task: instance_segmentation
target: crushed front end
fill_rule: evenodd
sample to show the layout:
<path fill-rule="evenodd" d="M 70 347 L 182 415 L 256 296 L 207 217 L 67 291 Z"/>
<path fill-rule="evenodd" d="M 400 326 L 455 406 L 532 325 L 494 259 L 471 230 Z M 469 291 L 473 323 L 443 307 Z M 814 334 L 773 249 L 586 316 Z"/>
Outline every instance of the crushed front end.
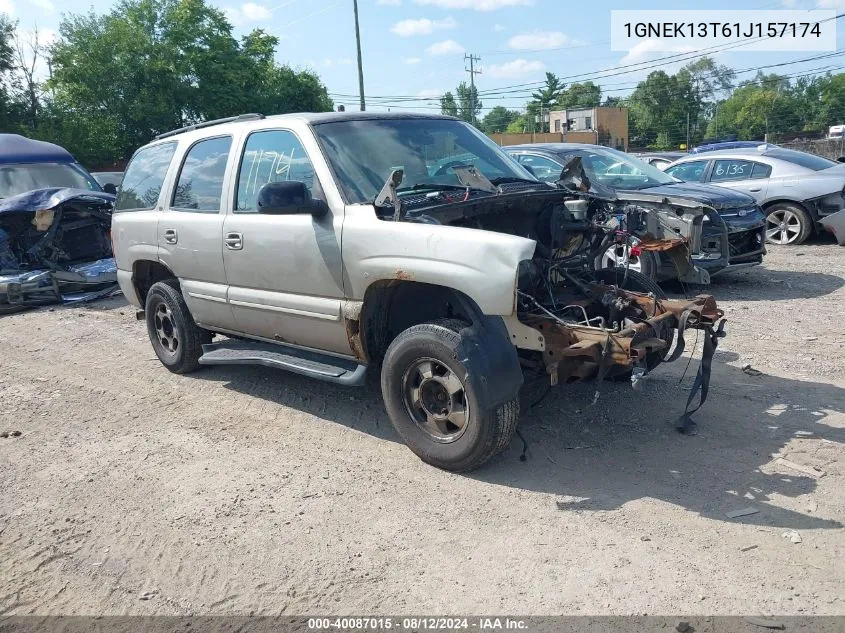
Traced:
<path fill-rule="evenodd" d="M 693 280 L 701 274 L 689 256 L 700 249 L 704 218 L 715 212 L 690 199 L 642 196 L 612 200 L 583 191 L 533 188 L 518 184 L 500 186 L 496 193 L 474 196 L 470 190 L 459 203 L 451 194 L 407 197 L 379 216 L 387 220 L 441 224 L 501 232 L 530 238 L 537 241 L 533 258 L 522 262 L 517 273 L 515 313 L 505 321 L 525 371 L 546 374 L 552 385 L 576 380 L 630 378 L 634 383 L 661 363 L 678 359 L 684 347 L 683 331 L 690 328 L 704 331 L 706 340 L 703 362 L 679 430 L 691 429 L 690 406 L 696 392 L 706 398 L 710 363 L 718 338 L 724 335 L 723 313 L 711 295 L 700 295 L 692 299 L 669 300 L 654 281 L 634 271 L 622 268 L 595 269 L 600 255 L 615 243 L 630 246 L 635 237 L 639 248 L 655 251 L 673 261 L 679 279 Z"/>
<path fill-rule="evenodd" d="M 52 303 L 88 301 L 117 291 L 116 272 L 109 235 L 114 196 L 105 193 L 66 188 L 50 188 L 31 191 L 2 201 L 0 205 L 0 313 L 32 306 Z"/>

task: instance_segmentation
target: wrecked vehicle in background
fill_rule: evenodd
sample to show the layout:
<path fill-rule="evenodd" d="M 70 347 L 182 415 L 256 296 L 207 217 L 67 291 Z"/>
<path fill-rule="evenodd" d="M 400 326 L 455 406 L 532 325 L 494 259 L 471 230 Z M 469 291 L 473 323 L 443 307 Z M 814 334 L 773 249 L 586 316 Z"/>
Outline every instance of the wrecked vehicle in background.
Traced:
<path fill-rule="evenodd" d="M 708 284 L 713 276 L 762 263 L 765 252 L 765 216 L 752 198 L 746 194 L 710 185 L 682 182 L 632 156 L 607 147 L 577 143 L 546 143 L 542 144 L 507 146 L 503 149 L 544 180 L 556 180 L 563 166 L 576 157 L 581 159 L 594 193 L 629 201 L 632 205 L 676 204 L 686 207 L 696 207 L 706 211 L 701 239 L 687 242 L 686 252 L 667 250 L 664 244 L 654 244 L 641 240 L 636 231 L 630 231 L 630 239 L 618 241 L 600 255 L 599 267 L 617 267 L 633 269 L 657 281 L 676 279 L 687 283 Z"/>
<path fill-rule="evenodd" d="M 16 135 L 0 135 L 0 266 L 0 314 L 16 311 L 31 306 L 53 303 L 90 300 L 116 291 L 116 269 L 111 251 L 110 228 L 114 196 L 103 192 L 91 176 L 63 149 L 52 144 L 32 140 Z"/>
<path fill-rule="evenodd" d="M 631 229 L 673 248 L 695 247 L 701 239 L 704 209 L 689 201 L 603 199 L 591 193 L 579 161 L 567 167 L 557 187 L 540 182 L 476 129 L 451 117 L 374 113 L 330 113 L 273 116 L 249 115 L 192 126 L 163 135 L 136 152 L 126 170 L 112 225 L 120 287 L 131 303 L 141 308 L 153 350 L 166 368 L 175 373 L 191 373 L 202 365 L 253 364 L 277 368 L 348 386 L 364 385 L 368 372 L 380 376 L 383 399 L 391 422 L 410 449 L 426 462 L 453 471 L 473 470 L 504 449 L 516 431 L 523 378 L 535 376 L 553 385 L 584 379 L 620 378 L 634 383 L 661 363 L 677 359 L 683 350 L 685 329 L 704 331 L 703 361 L 678 428 L 685 433 L 693 428 L 689 416 L 706 398 L 712 357 L 723 328 L 723 313 L 708 295 L 673 302 L 647 277 L 621 269 L 595 270 L 596 257 Z"/>

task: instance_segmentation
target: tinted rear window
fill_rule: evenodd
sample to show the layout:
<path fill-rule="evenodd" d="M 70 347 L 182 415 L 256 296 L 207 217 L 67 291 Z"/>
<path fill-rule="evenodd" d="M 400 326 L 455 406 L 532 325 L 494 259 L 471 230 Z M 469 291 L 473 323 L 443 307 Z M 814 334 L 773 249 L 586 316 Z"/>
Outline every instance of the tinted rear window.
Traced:
<path fill-rule="evenodd" d="M 765 155 L 782 160 L 816 171 L 820 171 L 837 165 L 837 163 L 822 157 L 794 150 L 780 148 L 768 151 Z"/>
<path fill-rule="evenodd" d="M 144 148 L 137 152 L 127 167 L 115 206 L 115 211 L 142 210 L 155 208 L 168 169 L 176 148 L 176 142 L 170 142 Z"/>

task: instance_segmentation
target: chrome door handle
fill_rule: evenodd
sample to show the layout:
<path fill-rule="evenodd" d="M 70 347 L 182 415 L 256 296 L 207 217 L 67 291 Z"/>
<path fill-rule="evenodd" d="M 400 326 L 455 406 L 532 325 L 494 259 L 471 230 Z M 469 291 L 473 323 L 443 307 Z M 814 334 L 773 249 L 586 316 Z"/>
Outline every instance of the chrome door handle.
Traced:
<path fill-rule="evenodd" d="M 224 241 L 227 248 L 231 250 L 241 250 L 243 247 L 243 237 L 241 233 L 236 233 L 227 233 Z"/>
<path fill-rule="evenodd" d="M 749 191 L 752 192 L 760 192 L 761 190 L 761 188 L 750 188 Z"/>
<path fill-rule="evenodd" d="M 169 244 L 176 244 L 178 241 L 178 236 L 176 231 L 172 229 L 166 229 L 164 232 L 164 241 Z"/>

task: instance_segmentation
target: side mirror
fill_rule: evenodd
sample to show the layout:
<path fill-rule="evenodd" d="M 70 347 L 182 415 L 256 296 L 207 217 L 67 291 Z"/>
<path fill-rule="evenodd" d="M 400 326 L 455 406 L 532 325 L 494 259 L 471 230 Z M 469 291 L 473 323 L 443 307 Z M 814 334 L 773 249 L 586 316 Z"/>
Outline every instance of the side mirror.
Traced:
<path fill-rule="evenodd" d="M 102 188 L 105 193 L 108 193 L 113 195 L 117 195 L 117 188 L 115 184 L 111 183 L 106 183 Z"/>
<path fill-rule="evenodd" d="M 257 201 L 258 213 L 276 215 L 309 214 L 316 217 L 324 215 L 329 209 L 325 201 L 313 199 L 305 183 L 298 181 L 267 182 L 259 191 Z"/>

